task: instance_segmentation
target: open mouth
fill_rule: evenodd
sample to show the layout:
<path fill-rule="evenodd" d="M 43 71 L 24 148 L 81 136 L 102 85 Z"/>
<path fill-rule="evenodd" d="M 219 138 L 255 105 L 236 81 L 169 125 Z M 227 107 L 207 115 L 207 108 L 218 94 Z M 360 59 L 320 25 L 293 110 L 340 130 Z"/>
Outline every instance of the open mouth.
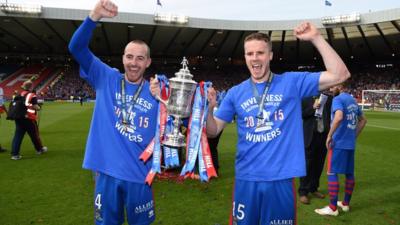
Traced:
<path fill-rule="evenodd" d="M 260 72 L 262 68 L 262 65 L 260 64 L 253 64 L 252 67 L 253 71 L 256 72 Z"/>
<path fill-rule="evenodd" d="M 138 72 L 140 69 L 137 67 L 130 67 L 129 70 L 131 72 Z"/>

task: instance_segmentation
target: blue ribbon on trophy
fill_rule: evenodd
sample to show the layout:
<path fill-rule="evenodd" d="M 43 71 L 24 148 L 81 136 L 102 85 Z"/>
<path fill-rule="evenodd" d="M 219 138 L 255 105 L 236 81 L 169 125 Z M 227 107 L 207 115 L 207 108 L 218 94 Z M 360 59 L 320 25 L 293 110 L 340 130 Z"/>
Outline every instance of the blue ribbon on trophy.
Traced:
<path fill-rule="evenodd" d="M 196 178 L 194 175 L 195 163 L 198 162 L 198 169 L 200 180 L 206 182 L 212 177 L 217 177 L 212 161 L 210 151 L 208 144 L 207 137 L 205 133 L 206 122 L 208 114 L 208 106 L 207 93 L 208 89 L 213 84 L 210 82 L 201 82 L 199 86 L 197 87 L 194 100 L 192 114 L 189 124 L 190 129 L 188 137 L 187 154 L 187 159 L 181 173 L 181 176 Z"/>
<path fill-rule="evenodd" d="M 164 164 L 166 168 L 171 168 L 178 167 L 180 163 L 179 160 L 178 148 L 176 148 L 164 145 L 163 147 L 164 151 Z M 173 130 L 173 119 L 170 115 L 167 120 L 166 127 L 166 132 L 164 133 L 171 133 Z"/>
<path fill-rule="evenodd" d="M 185 57 L 182 62 L 182 67 L 179 72 L 175 73 L 175 77 L 168 80 L 165 76 L 156 76 L 160 84 L 161 96 L 155 96 L 161 102 L 159 105 L 159 115 L 157 121 L 157 128 L 155 132 L 155 137 L 139 158 L 144 161 L 148 160 L 152 153 L 153 161 L 152 167 L 146 179 L 146 183 L 151 184 L 156 174 L 161 172 L 161 161 L 163 155 L 165 168 L 171 168 L 180 166 L 178 150 L 186 147 L 186 162 L 182 169 L 181 176 L 188 177 L 193 177 L 187 175 L 194 175 L 194 169 L 197 158 L 199 163 L 199 172 L 201 181 L 207 181 L 212 177 L 216 175 L 213 165 L 205 131 L 205 125 L 208 111 L 207 90 L 211 86 L 211 82 L 201 82 L 199 85 L 193 80 L 187 65 L 187 61 Z M 187 139 L 185 143 L 185 137 L 180 131 L 182 119 L 190 117 L 188 128 Z M 165 115 L 166 111 L 169 116 Z"/>
<path fill-rule="evenodd" d="M 200 140 L 200 143 L 198 153 L 198 159 L 199 163 L 198 164 L 199 168 L 199 172 L 200 180 L 203 181 L 208 181 L 207 170 L 206 171 L 205 160 L 204 162 L 202 147 L 203 149 L 202 143 Z M 202 95 L 202 100 L 201 104 L 202 112 L 202 116 L 200 121 L 201 123 L 201 127 L 200 131 L 202 131 L 204 126 L 206 125 L 205 122 L 207 118 L 207 113 L 208 111 L 206 107 L 208 107 L 207 101 L 207 97 L 206 95 Z M 207 88 L 205 84 L 203 87 L 203 93 L 207 93 Z M 202 135 L 198 135 L 197 139 L 201 140 Z"/>
<path fill-rule="evenodd" d="M 201 143 L 200 141 L 199 160 L 199 168 L 200 180 L 203 181 L 207 181 L 212 177 L 216 176 L 216 172 L 214 167 L 212 161 L 210 150 L 208 145 L 208 141 L 204 141 L 204 139 L 206 140 L 205 130 L 208 113 L 208 107 L 209 103 L 207 97 L 208 88 L 212 87 L 212 82 L 204 82 L 203 85 L 202 97 L 203 101 L 203 106 L 202 121 L 201 119 L 202 125 L 202 135 L 200 135 Z M 207 158 L 209 160 L 204 160 Z M 209 162 L 211 163 L 207 163 L 207 161 Z"/>
<path fill-rule="evenodd" d="M 192 111 L 192 115 L 188 127 L 189 127 L 188 131 L 189 133 L 187 143 L 188 141 L 187 149 L 187 153 L 185 165 L 183 167 L 181 172 L 181 176 L 185 176 L 188 172 L 189 173 L 193 172 L 200 147 L 200 138 L 201 130 L 202 122 L 201 124 L 202 108 L 201 106 L 202 102 L 200 91 L 199 85 L 196 89 Z"/>
<path fill-rule="evenodd" d="M 165 131 L 165 125 L 167 118 L 166 112 L 165 105 L 159 104 L 158 110 L 157 123 L 156 127 L 155 136 L 151 142 L 146 148 L 139 158 L 145 162 L 149 159 L 151 155 L 153 155 L 152 166 L 150 171 L 146 178 L 145 182 L 150 185 L 154 179 L 155 175 L 161 172 L 161 161 L 162 155 L 161 146 L 161 142 L 163 139 Z M 159 75 L 157 78 L 160 84 L 161 96 L 160 98 L 166 98 L 168 95 L 168 79 L 163 75 Z"/>

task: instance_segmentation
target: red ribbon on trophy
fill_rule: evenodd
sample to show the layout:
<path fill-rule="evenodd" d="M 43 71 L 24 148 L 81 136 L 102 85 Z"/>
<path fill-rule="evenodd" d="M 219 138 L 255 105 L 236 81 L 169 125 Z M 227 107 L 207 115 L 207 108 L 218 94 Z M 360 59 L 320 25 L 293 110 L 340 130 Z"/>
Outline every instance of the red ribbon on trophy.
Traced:
<path fill-rule="evenodd" d="M 153 181 L 156 174 L 161 172 L 161 163 L 162 153 L 160 143 L 162 143 L 164 136 L 165 129 L 167 118 L 167 110 L 165 104 L 159 104 L 158 115 L 158 121 L 156 135 L 140 156 L 139 158 L 146 163 L 153 154 L 153 164 L 151 169 L 146 178 L 145 182 L 150 185 L 151 185 Z M 167 85 L 165 82 L 166 78 L 160 76 L 159 78 L 161 91 L 161 95 L 160 97 L 164 100 L 168 99 L 168 94 Z"/>
<path fill-rule="evenodd" d="M 198 178 L 202 181 L 208 182 L 210 178 L 217 176 L 213 163 L 206 133 L 206 123 L 208 112 L 207 90 L 212 86 L 211 82 L 203 82 L 197 83 L 191 78 L 193 77 L 188 68 L 188 61 L 184 58 L 182 62 L 182 67 L 179 72 L 175 73 L 175 77 L 169 80 L 163 75 L 157 76 L 160 86 L 161 96 L 155 96 L 160 102 L 158 110 L 157 126 L 155 132 L 155 136 L 148 146 L 147 146 L 139 158 L 145 162 L 152 158 L 152 167 L 146 178 L 146 183 L 151 185 L 156 174 L 161 172 L 161 162 L 163 157 L 164 168 L 171 168 L 179 165 L 178 149 L 186 147 L 186 160 L 180 175 L 185 178 Z M 186 142 L 184 137 L 180 130 L 182 122 L 184 118 L 189 118 L 189 124 L 187 129 Z M 197 161 L 199 175 L 195 174 L 195 167 Z M 164 149 L 164 156 L 162 153 Z"/>

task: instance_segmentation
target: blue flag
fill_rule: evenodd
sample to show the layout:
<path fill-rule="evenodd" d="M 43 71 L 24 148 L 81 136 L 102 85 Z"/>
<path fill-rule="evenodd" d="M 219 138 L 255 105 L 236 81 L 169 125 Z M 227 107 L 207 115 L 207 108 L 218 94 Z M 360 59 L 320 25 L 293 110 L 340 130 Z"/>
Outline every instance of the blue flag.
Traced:
<path fill-rule="evenodd" d="M 332 6 L 332 3 L 330 1 L 326 0 L 325 1 L 325 5 L 328 6 Z"/>
<path fill-rule="evenodd" d="M 161 1 L 159 0 L 157 0 L 157 5 L 162 6 Z"/>

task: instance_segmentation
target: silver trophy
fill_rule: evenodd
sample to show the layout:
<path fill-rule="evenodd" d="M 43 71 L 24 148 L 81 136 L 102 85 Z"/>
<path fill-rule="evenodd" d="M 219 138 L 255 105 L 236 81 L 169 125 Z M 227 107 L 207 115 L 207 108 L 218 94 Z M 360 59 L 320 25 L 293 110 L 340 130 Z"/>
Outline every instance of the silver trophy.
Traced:
<path fill-rule="evenodd" d="M 175 73 L 175 77 L 169 79 L 170 96 L 166 102 L 159 97 L 158 98 L 159 101 L 166 105 L 168 114 L 174 117 L 173 125 L 173 129 L 172 133 L 167 133 L 166 138 L 163 143 L 164 145 L 177 148 L 186 146 L 185 140 L 185 136 L 180 132 L 180 127 L 182 122 L 181 119 L 187 118 L 190 116 L 192 108 L 192 101 L 194 93 L 196 89 L 197 83 L 196 81 L 192 80 L 193 76 L 190 72 L 188 68 L 188 60 L 184 57 L 182 61 L 182 67 L 179 72 Z"/>

